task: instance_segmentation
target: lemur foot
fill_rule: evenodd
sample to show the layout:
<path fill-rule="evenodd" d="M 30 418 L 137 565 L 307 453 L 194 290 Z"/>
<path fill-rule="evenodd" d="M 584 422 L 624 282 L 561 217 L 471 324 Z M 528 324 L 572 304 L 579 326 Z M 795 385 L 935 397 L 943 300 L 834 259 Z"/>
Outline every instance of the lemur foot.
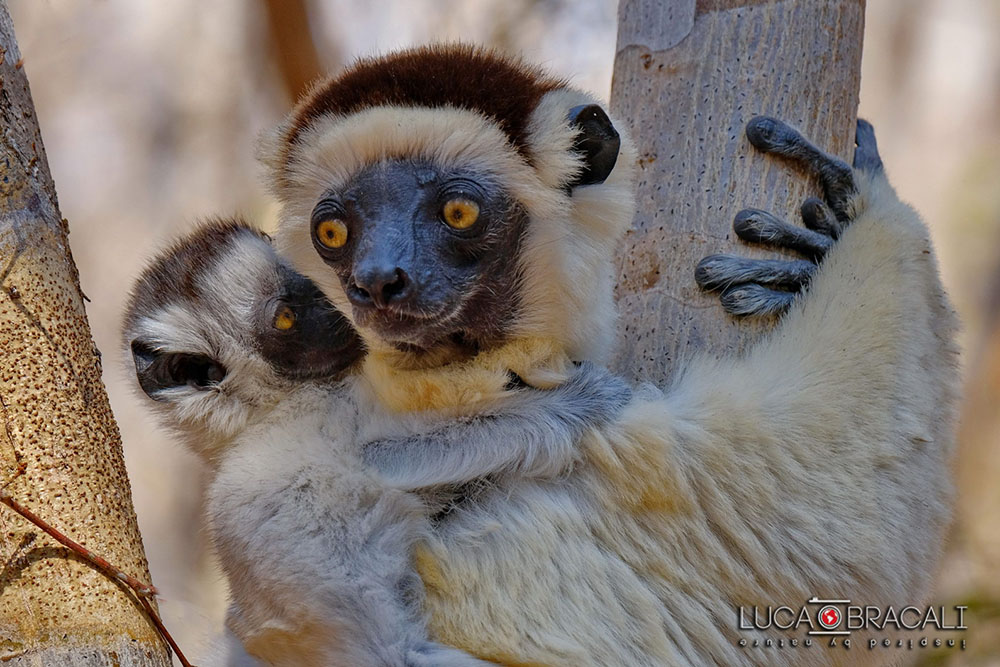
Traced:
<path fill-rule="evenodd" d="M 800 209 L 805 227 L 790 224 L 767 212 L 756 209 L 746 209 L 736 214 L 733 229 L 742 240 L 795 251 L 805 256 L 808 260 L 757 260 L 731 255 L 711 255 L 700 261 L 695 272 L 696 283 L 703 289 L 722 292 L 720 299 L 725 311 L 738 316 L 765 316 L 781 314 L 791 306 L 797 295 L 807 284 L 822 259 L 840 236 L 844 226 L 850 223 L 849 202 L 857 190 L 853 170 L 874 171 L 883 169 L 872 126 L 864 120 L 858 119 L 854 168 L 815 147 L 797 131 L 781 121 L 766 117 L 756 117 L 749 122 L 746 131 L 748 139 L 758 149 L 783 156 L 802 165 L 819 179 L 824 191 L 826 202 L 816 198 L 808 198 Z"/>

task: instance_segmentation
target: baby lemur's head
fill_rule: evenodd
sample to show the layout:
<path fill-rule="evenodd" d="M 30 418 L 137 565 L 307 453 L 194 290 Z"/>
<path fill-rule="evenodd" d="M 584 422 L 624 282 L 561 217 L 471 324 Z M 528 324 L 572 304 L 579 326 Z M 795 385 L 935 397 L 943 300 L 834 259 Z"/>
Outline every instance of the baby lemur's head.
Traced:
<path fill-rule="evenodd" d="M 363 356 L 363 345 L 348 321 L 328 302 L 312 282 L 297 273 L 279 258 L 266 235 L 237 220 L 219 220 L 204 225 L 160 254 L 136 281 L 125 315 L 124 338 L 130 352 L 139 386 L 155 403 L 166 423 L 191 437 L 194 448 L 210 447 L 232 436 L 303 381 L 334 381 Z"/>
<path fill-rule="evenodd" d="M 283 207 L 278 245 L 300 271 L 312 278 L 351 319 L 373 350 L 391 349 L 413 357 L 448 361 L 520 338 L 549 339 L 576 359 L 600 359 L 608 353 L 615 331 L 613 250 L 634 215 L 634 151 L 621 129 L 594 98 L 539 69 L 490 51 L 460 45 L 426 47 L 361 61 L 306 94 L 263 151 L 271 172 L 269 179 Z"/>

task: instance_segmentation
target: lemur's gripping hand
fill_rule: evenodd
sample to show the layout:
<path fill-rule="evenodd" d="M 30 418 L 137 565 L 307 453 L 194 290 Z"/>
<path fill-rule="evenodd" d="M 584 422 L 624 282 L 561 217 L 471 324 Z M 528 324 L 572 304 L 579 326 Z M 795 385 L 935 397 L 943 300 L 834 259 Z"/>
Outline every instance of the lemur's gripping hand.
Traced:
<path fill-rule="evenodd" d="M 364 460 L 379 472 L 390 485 L 411 490 L 442 485 L 462 484 L 487 476 L 551 477 L 564 472 L 576 459 L 576 443 L 586 429 L 613 421 L 631 398 L 631 390 L 625 381 L 590 363 L 582 363 L 564 385 L 549 390 L 523 389 L 512 392 L 512 396 L 499 404 L 489 413 L 455 421 L 432 432 L 370 443 L 364 447 Z"/>
<path fill-rule="evenodd" d="M 751 119 L 746 128 L 747 138 L 759 150 L 780 155 L 803 166 L 818 178 L 824 190 L 826 202 L 816 198 L 808 198 L 800 208 L 805 228 L 790 224 L 763 210 L 745 209 L 737 214 L 734 221 L 734 231 L 742 240 L 793 250 L 808 258 L 803 260 L 756 260 L 730 255 L 713 255 L 703 258 L 696 268 L 695 280 L 702 289 L 722 292 L 720 301 L 727 312 L 741 316 L 765 316 L 781 314 L 788 309 L 817 268 L 818 264 L 840 236 L 843 227 L 850 223 L 849 202 L 857 191 L 852 167 L 815 147 L 797 131 L 779 120 L 762 116 Z M 857 124 L 854 170 L 882 170 L 872 125 L 860 118 Z"/>

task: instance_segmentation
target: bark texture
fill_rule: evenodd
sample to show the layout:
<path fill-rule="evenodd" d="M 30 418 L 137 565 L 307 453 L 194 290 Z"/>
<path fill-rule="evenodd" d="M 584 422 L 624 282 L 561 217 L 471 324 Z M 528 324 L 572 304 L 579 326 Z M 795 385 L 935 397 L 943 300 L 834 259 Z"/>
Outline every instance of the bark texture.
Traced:
<path fill-rule="evenodd" d="M 66 222 L 60 214 L 27 82 L 5 2 L 0 5 L 0 267 L 0 484 L 12 478 L 20 463 L 27 470 L 7 486 L 12 495 L 64 533 L 137 578 L 150 580 L 130 495 L 119 434 L 102 381 L 100 356 L 92 340 L 75 267 L 68 246 Z M 170 665 L 169 657 L 156 632 L 127 591 L 5 507 L 0 507 L 0 661 L 13 665 L 64 666 L 131 665 Z"/>
<path fill-rule="evenodd" d="M 799 206 L 809 196 L 821 196 L 818 186 L 776 160 L 764 158 L 751 147 L 744 134 L 745 123 L 756 115 L 772 115 L 795 125 L 816 143 L 849 161 L 852 156 L 858 100 L 865 0 L 620 0 L 619 31 L 611 98 L 612 110 L 630 127 L 640 158 L 637 218 L 620 252 L 617 296 L 622 316 L 616 368 L 632 380 L 647 380 L 663 386 L 686 359 L 704 350 L 719 356 L 741 350 L 770 325 L 737 320 L 721 311 L 717 294 L 702 293 L 694 282 L 694 267 L 703 256 L 723 252 L 759 257 L 775 256 L 774 252 L 740 245 L 732 231 L 732 219 L 742 208 L 761 208 L 800 223 Z"/>

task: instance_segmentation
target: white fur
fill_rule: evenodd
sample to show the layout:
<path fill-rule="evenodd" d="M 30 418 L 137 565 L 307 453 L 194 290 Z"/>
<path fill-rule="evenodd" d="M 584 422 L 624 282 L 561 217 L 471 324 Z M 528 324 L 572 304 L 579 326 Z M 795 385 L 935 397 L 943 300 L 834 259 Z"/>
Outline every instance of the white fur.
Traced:
<path fill-rule="evenodd" d="M 630 394 L 623 382 L 588 364 L 573 371 L 559 388 L 543 392 L 497 390 L 478 418 L 450 421 L 446 410 L 402 415 L 378 403 L 379 392 L 368 378 L 354 376 L 340 382 L 291 380 L 277 374 L 253 345 L 255 326 L 271 326 L 254 309 L 283 292 L 278 269 L 280 261 L 266 240 L 252 234 L 233 234 L 226 249 L 194 276 L 152 275 L 150 283 L 173 295 L 171 303 L 151 290 L 132 302 L 126 341 L 157 352 L 205 355 L 225 366 L 226 374 L 214 387 L 179 386 L 151 391 L 162 422 L 177 432 L 212 468 L 205 509 L 213 542 L 230 585 L 232 602 L 227 620 L 227 631 L 244 643 L 245 652 L 225 636 L 212 664 L 243 665 L 258 659 L 273 665 L 473 667 L 482 663 L 466 653 L 429 641 L 421 608 L 423 588 L 410 560 L 414 543 L 429 536 L 429 515 L 451 501 L 452 492 L 409 493 L 415 487 L 463 484 L 484 477 L 559 477 L 580 458 L 575 444 L 586 429 L 616 417 Z M 171 280 L 196 280 L 194 293 L 169 290 Z M 170 252 L 190 253 L 183 242 Z"/>
<path fill-rule="evenodd" d="M 512 478 L 461 506 L 417 550 L 416 564 L 426 588 L 433 638 L 488 660 L 514 665 L 694 665 L 871 663 L 897 658 L 891 651 L 748 651 L 737 647 L 736 607 L 755 604 L 799 606 L 812 596 L 848 598 L 866 605 L 925 603 L 948 520 L 951 492 L 948 473 L 956 399 L 954 316 L 940 286 L 925 228 L 912 210 L 900 203 L 883 177 L 858 174 L 862 192 L 855 200 L 856 220 L 824 261 L 809 289 L 775 331 L 741 359 L 695 361 L 666 392 L 647 386 L 615 424 L 592 430 L 580 442 L 584 456 L 565 477 L 546 480 Z M 389 156 L 432 155 L 445 160 L 477 160 L 522 200 L 531 217 L 522 263 L 527 310 L 516 336 L 553 340 L 573 358 L 606 359 L 614 317 L 612 302 L 613 251 L 633 212 L 634 153 L 628 140 L 607 184 L 578 188 L 567 198 L 555 186 L 578 165 L 563 152 L 571 137 L 563 114 L 585 96 L 562 89 L 548 94 L 531 119 L 534 166 L 523 160 L 479 114 L 460 110 L 372 109 L 345 118 L 325 117 L 291 151 L 280 241 L 299 269 L 317 281 L 336 303 L 347 305 L 339 285 L 309 243 L 308 214 L 320 195 L 358 168 Z M 392 385 L 395 367 L 366 366 L 371 381 Z M 427 396 L 450 397 L 449 385 L 430 380 L 420 385 Z"/>
<path fill-rule="evenodd" d="M 212 269 L 199 276 L 195 282 L 203 300 L 196 309 L 185 303 L 140 304 L 142 310 L 132 331 L 126 332 L 127 342 L 140 336 L 158 352 L 183 352 L 207 355 L 221 361 L 229 371 L 228 378 L 216 388 L 205 392 L 182 387 L 166 390 L 163 401 L 152 403 L 164 422 L 176 431 L 196 453 L 209 459 L 234 436 L 246 427 L 253 410 L 267 408 L 276 404 L 292 384 L 282 380 L 260 357 L 246 355 L 246 350 L 251 347 L 246 326 L 252 315 L 252 295 L 273 292 L 278 281 L 273 249 L 267 240 L 248 234 L 224 252 Z"/>
<path fill-rule="evenodd" d="M 385 488 L 374 476 L 365 472 L 352 438 L 359 411 L 349 395 L 306 384 L 291 391 L 277 407 L 237 436 L 218 460 L 205 505 L 214 544 L 230 583 L 232 605 L 227 623 L 251 654 L 273 665 L 402 665 L 408 649 L 426 641 L 421 623 L 397 599 L 396 582 L 411 574 L 408 553 L 425 525 L 425 510 L 416 496 Z"/>
<path fill-rule="evenodd" d="M 874 664 L 904 657 L 890 650 L 867 651 L 867 633 L 854 632 L 855 647 L 848 655 L 821 646 L 806 650 L 751 650 L 738 647 L 736 612 L 738 605 L 802 605 L 809 597 L 846 598 L 863 605 L 919 605 L 927 602 L 947 525 L 952 491 L 949 480 L 956 401 L 955 319 L 940 284 L 926 229 L 911 209 L 900 203 L 883 176 L 857 175 L 862 191 L 853 204 L 857 217 L 821 266 L 809 289 L 775 330 L 742 359 L 695 361 L 667 392 L 647 387 L 616 423 L 583 439 L 584 459 L 565 482 L 513 481 L 455 514 L 418 553 L 418 568 L 426 584 L 432 634 L 439 640 L 503 664 L 600 665 Z"/>
<path fill-rule="evenodd" d="M 167 303 L 147 293 L 148 302 L 133 301 L 126 339 L 158 352 L 206 355 L 226 366 L 226 376 L 213 388 L 178 386 L 154 392 L 154 405 L 164 424 L 176 431 L 212 468 L 205 508 L 212 538 L 233 595 L 226 628 L 242 641 L 249 656 L 225 639 L 213 659 L 231 665 L 251 664 L 255 658 L 272 665 L 302 667 L 340 665 L 345 667 L 431 665 L 475 666 L 481 663 L 465 653 L 429 642 L 420 608 L 423 588 L 410 563 L 411 546 L 427 528 L 428 510 L 416 495 L 392 488 L 367 470 L 356 436 L 361 424 L 378 434 L 379 411 L 366 403 L 372 391 L 356 389 L 357 379 L 334 385 L 328 381 L 293 381 L 280 376 L 253 346 L 253 327 L 266 325 L 254 305 L 281 293 L 278 257 L 267 241 L 254 234 L 233 234 L 226 249 L 194 276 L 157 275 L 152 284 L 161 285 L 173 280 L 195 280 L 194 295 Z M 402 597 L 404 584 L 412 599 Z"/>

